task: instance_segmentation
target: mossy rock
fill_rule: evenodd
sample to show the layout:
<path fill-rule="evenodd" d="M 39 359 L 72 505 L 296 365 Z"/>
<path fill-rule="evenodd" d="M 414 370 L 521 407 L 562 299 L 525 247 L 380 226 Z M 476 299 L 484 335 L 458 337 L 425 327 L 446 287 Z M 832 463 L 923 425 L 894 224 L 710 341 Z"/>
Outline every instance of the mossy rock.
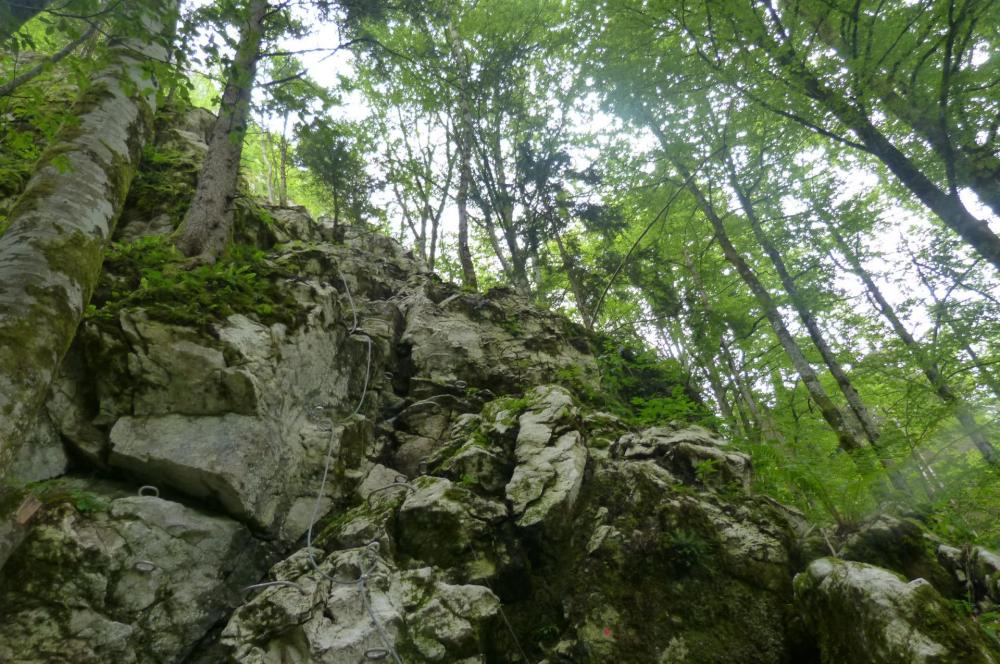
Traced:
<path fill-rule="evenodd" d="M 142 308 L 150 318 L 163 322 L 207 329 L 233 314 L 240 313 L 266 324 L 281 323 L 294 329 L 303 323 L 307 312 L 281 283 L 293 275 L 279 267 L 260 250 L 242 245 L 233 245 L 224 257 L 213 264 L 186 269 L 185 260 L 166 237 L 155 236 L 112 245 L 105 258 L 105 269 L 87 313 L 87 318 L 93 320 L 116 320 L 120 311 L 126 308 Z"/>

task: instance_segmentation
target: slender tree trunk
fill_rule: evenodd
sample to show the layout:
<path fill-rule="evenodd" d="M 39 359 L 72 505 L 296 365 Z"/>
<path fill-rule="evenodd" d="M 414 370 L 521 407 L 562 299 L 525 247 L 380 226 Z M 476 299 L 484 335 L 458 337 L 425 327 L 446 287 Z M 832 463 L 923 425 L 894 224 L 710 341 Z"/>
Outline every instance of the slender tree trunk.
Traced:
<path fill-rule="evenodd" d="M 739 182 L 735 168 L 727 153 L 724 159 L 729 172 L 729 179 L 756 239 L 770 259 L 788 296 L 830 373 L 834 378 L 851 411 L 857 419 L 866 437 L 874 448 L 880 448 L 879 430 L 869 411 L 863 402 L 833 351 L 829 346 L 818 323 L 788 270 L 783 258 L 775 245 L 765 232 L 753 204 Z"/>
<path fill-rule="evenodd" d="M 252 0 L 242 29 L 234 60 L 229 70 L 218 117 L 214 125 L 193 201 L 178 232 L 177 246 L 186 256 L 195 257 L 198 262 L 212 263 L 220 257 L 227 247 L 231 237 L 243 140 L 249 119 L 251 96 L 264 33 L 264 23 L 269 5 L 267 0 Z"/>
<path fill-rule="evenodd" d="M 825 86 L 805 65 L 790 45 L 772 40 L 764 46 L 770 50 L 787 77 L 798 84 L 806 96 L 819 103 L 857 136 L 868 151 L 886 165 L 896 178 L 948 226 L 960 236 L 978 253 L 1000 271 L 1000 239 L 986 223 L 972 215 L 965 207 L 956 194 L 945 192 L 928 177 L 873 124 L 871 118 L 850 101 Z"/>
<path fill-rule="evenodd" d="M 80 122 L 64 129 L 54 140 L 49 154 L 68 159 L 70 170 L 58 168 L 45 158 L 14 205 L 0 239 L 0 478 L 7 472 L 15 452 L 35 420 L 51 382 L 81 320 L 100 273 L 105 245 L 113 230 L 140 157 L 141 148 L 151 135 L 157 95 L 154 81 L 149 79 L 146 59 L 165 60 L 167 35 L 172 33 L 177 2 L 157 3 L 158 12 L 146 11 L 140 20 L 148 35 L 143 44 L 136 41 L 109 45 L 109 66 L 94 80 L 92 89 L 75 110 Z"/>
<path fill-rule="evenodd" d="M 580 315 L 585 327 L 589 330 L 593 330 L 594 321 L 590 313 L 586 298 L 586 291 L 582 283 L 574 260 L 567 250 L 558 231 L 552 232 L 560 255 L 563 268 L 571 287 Z"/>
<path fill-rule="evenodd" d="M 261 135 L 261 144 L 262 154 L 266 170 L 265 177 L 268 204 L 276 201 L 274 182 L 274 168 L 272 162 L 272 157 L 270 147 L 270 136 L 268 132 L 262 130 Z"/>
<path fill-rule="evenodd" d="M 52 0 L 1 0 L 0 5 L 0 41 L 4 41 L 16 32 L 28 21 L 41 12 L 50 4 Z"/>
<path fill-rule="evenodd" d="M 279 186 L 279 206 L 286 207 L 288 203 L 287 189 L 288 140 L 287 137 L 288 114 L 286 113 L 283 118 L 283 122 L 282 133 L 280 138 L 279 149 L 280 153 L 279 170 L 280 181 Z"/>
<path fill-rule="evenodd" d="M 531 298 L 531 289 L 527 271 L 528 251 L 521 249 L 514 228 L 514 206 L 507 195 L 507 183 L 502 168 L 497 174 L 497 187 L 503 199 L 498 206 L 500 227 L 510 255 L 511 279 L 513 287 L 520 295 Z M 494 163 L 501 163 L 499 159 Z"/>
<path fill-rule="evenodd" d="M 824 419 L 837 435 L 840 447 L 851 454 L 864 446 L 851 429 L 841 412 L 827 394 L 814 370 L 788 330 L 771 296 L 731 242 L 723 222 L 712 205 L 694 181 L 686 166 L 678 160 L 673 160 L 676 167 L 687 182 L 687 186 L 705 216 L 711 224 L 724 255 L 751 291 L 769 322 L 778 340 L 803 382 L 812 400 L 819 409 Z"/>
<path fill-rule="evenodd" d="M 778 430 L 771 417 L 758 402 L 738 365 L 730 347 L 724 336 L 720 333 L 719 338 L 720 352 L 727 368 L 738 395 L 737 403 L 742 403 L 748 412 L 750 421 L 759 433 L 769 440 L 783 441 L 783 436 Z M 707 293 L 700 273 L 689 253 L 686 247 L 683 252 L 685 265 L 690 275 L 703 311 L 708 318 L 715 318 L 715 312 Z"/>
<path fill-rule="evenodd" d="M 854 274 L 860 278 L 882 314 L 907 348 L 940 399 L 945 403 L 953 407 L 955 416 L 965 433 L 982 455 L 986 462 L 992 464 L 1000 464 L 1000 454 L 984 435 L 967 403 L 957 395 L 946 381 L 936 362 L 929 356 L 901 321 L 872 278 L 865 269 L 846 241 L 832 224 L 828 222 L 828 228 L 838 248 L 851 267 Z"/>
<path fill-rule="evenodd" d="M 736 429 L 737 423 L 733 410 L 726 395 L 726 389 L 719 375 L 714 358 L 706 357 L 699 357 L 699 361 L 704 369 L 711 389 L 724 420 L 730 423 Z"/>
<path fill-rule="evenodd" d="M 467 97 L 468 76 L 459 36 L 453 22 L 449 20 L 448 27 L 449 43 L 456 68 L 461 72 L 461 86 L 458 92 L 459 109 L 456 136 L 456 145 L 459 158 L 459 184 L 456 197 L 456 203 L 458 210 L 458 250 L 464 286 L 473 290 L 478 290 L 478 283 L 469 245 L 468 228 L 468 203 L 469 189 L 472 183 L 472 118 L 471 109 Z"/>
<path fill-rule="evenodd" d="M 431 231 L 428 264 L 428 269 L 432 271 L 435 269 L 436 258 L 439 229 L 439 216 L 434 216 L 431 220 Z"/>
<path fill-rule="evenodd" d="M 98 30 L 100 24 L 94 23 L 82 34 L 65 45 L 62 49 L 26 71 L 0 86 L 0 98 L 9 95 L 20 86 L 32 80 L 47 69 L 61 61 L 72 53 L 82 44 L 94 36 Z"/>

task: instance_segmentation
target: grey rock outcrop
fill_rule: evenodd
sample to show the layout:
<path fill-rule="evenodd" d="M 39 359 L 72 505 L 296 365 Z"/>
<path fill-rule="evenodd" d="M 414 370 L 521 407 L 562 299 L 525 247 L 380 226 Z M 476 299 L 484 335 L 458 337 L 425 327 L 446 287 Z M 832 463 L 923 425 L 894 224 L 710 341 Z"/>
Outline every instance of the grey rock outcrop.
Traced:
<path fill-rule="evenodd" d="M 242 601 L 241 588 L 259 577 L 264 559 L 262 548 L 245 528 L 231 520 L 208 515 L 154 496 L 108 496 L 109 487 L 79 482 L 66 484 L 64 489 L 71 502 L 46 510 L 3 569 L 0 587 L 0 660 L 14 664 L 33 662 L 176 662 L 192 651 L 213 625 Z"/>
<path fill-rule="evenodd" d="M 503 289 L 475 295 L 439 280 L 397 243 L 363 224 L 315 224 L 301 209 L 251 205 L 239 212 L 238 238 L 255 244 L 285 313 L 269 317 L 267 305 L 180 324 L 155 306 L 128 305 L 84 325 L 55 384 L 31 447 L 16 466 L 23 480 L 45 480 L 0 501 L 0 662 L 338 663 L 381 659 L 409 664 L 677 662 L 760 664 L 923 661 L 967 647 L 974 663 L 993 661 L 988 646 L 958 615 L 945 624 L 944 601 L 921 577 L 952 599 L 971 589 L 983 611 L 1000 601 L 1000 559 L 985 549 L 951 549 L 927 536 L 917 521 L 884 516 L 834 541 L 845 557 L 876 563 L 907 576 L 852 562 L 821 560 L 792 581 L 814 555 L 804 516 L 750 491 L 751 461 L 711 430 L 679 421 L 637 428 L 614 398 L 603 403 L 594 340 L 575 325 Z M 187 164 L 199 159 L 204 117 L 189 116 L 163 139 Z M 156 230 L 158 206 L 127 214 L 121 238 L 140 238 Z"/>
<path fill-rule="evenodd" d="M 918 579 L 908 582 L 894 573 L 871 565 L 828 558 L 814 560 L 795 580 L 796 601 L 807 624 L 817 634 L 824 664 L 838 662 L 856 662 L 860 664 L 938 664 L 965 662 L 972 664 L 987 664 L 995 662 L 985 638 L 971 623 L 955 620 L 952 609 L 940 594 L 926 580 Z"/>

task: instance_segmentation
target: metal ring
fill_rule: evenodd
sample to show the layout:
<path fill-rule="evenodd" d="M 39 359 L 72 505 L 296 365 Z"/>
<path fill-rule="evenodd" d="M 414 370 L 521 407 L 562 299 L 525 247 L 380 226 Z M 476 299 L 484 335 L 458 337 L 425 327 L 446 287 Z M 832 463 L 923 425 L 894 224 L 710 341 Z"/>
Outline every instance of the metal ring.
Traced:
<path fill-rule="evenodd" d="M 138 495 L 143 497 L 148 496 L 156 497 L 158 498 L 160 494 L 159 490 L 156 486 L 150 485 L 142 485 L 138 490 Z M 151 490 L 153 493 L 146 493 L 147 490 Z"/>
<path fill-rule="evenodd" d="M 465 381 L 461 380 L 457 380 L 452 384 L 458 389 L 466 389 L 468 385 Z"/>
<path fill-rule="evenodd" d="M 133 569 L 140 572 L 145 573 L 151 573 L 157 569 L 157 565 L 151 561 L 145 560 L 138 560 L 133 563 Z"/>
<path fill-rule="evenodd" d="M 383 375 L 384 379 L 388 381 L 392 381 L 394 377 L 393 373 L 388 371 L 385 371 Z"/>
<path fill-rule="evenodd" d="M 365 652 L 365 658 L 372 661 L 383 660 L 387 658 L 389 654 L 388 649 L 382 648 L 375 648 L 369 649 Z"/>
<path fill-rule="evenodd" d="M 409 480 L 408 479 L 405 475 L 399 474 L 397 474 L 394 479 L 394 483 L 405 483 Z"/>

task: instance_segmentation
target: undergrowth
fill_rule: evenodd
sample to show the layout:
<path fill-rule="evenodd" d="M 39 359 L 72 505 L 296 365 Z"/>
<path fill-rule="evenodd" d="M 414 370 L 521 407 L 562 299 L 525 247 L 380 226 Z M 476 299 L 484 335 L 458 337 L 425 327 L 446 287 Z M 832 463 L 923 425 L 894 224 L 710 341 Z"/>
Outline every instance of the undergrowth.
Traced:
<path fill-rule="evenodd" d="M 301 323 L 304 312 L 292 296 L 275 283 L 279 278 L 291 276 L 268 260 L 264 252 L 253 247 L 234 245 L 217 263 L 185 269 L 186 258 L 163 236 L 144 237 L 130 243 L 113 243 L 105 258 L 105 271 L 86 314 L 89 320 L 116 320 L 121 309 L 142 307 L 150 318 L 174 324 L 207 328 L 233 314 L 245 314 L 267 324 L 280 322 L 293 327 Z"/>
<path fill-rule="evenodd" d="M 601 380 L 598 386 L 588 380 L 581 367 L 575 365 L 556 371 L 556 381 L 570 389 L 586 403 L 612 412 L 633 426 L 648 426 L 675 421 L 686 424 L 699 424 L 715 430 L 718 426 L 718 419 L 689 386 L 690 378 L 677 361 L 659 357 L 654 350 L 623 344 L 606 337 L 601 341 L 602 351 L 596 355 Z"/>

